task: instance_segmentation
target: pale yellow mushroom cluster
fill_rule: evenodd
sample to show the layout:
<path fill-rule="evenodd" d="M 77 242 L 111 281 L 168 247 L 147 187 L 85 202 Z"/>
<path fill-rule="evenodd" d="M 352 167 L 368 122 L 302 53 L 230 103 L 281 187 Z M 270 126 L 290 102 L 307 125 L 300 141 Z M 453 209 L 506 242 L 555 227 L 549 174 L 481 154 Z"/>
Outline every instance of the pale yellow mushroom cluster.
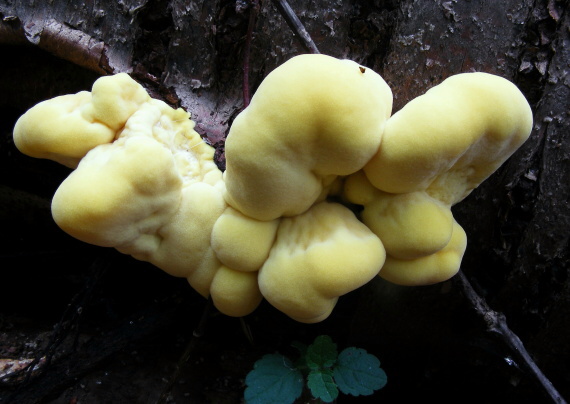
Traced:
<path fill-rule="evenodd" d="M 422 285 L 436 283 L 450 278 L 458 272 L 467 242 L 465 232 L 454 219 L 450 207 L 462 200 L 511 156 L 528 137 L 532 128 L 532 112 L 526 99 L 514 84 L 498 76 L 478 72 L 460 74 L 450 77 L 407 104 L 387 121 L 380 148 L 362 171 L 346 179 L 344 193 L 348 200 L 364 206 L 361 219 L 383 242 L 387 252 L 387 259 L 380 276 L 392 282 L 405 285 Z"/>
<path fill-rule="evenodd" d="M 54 220 L 66 233 L 91 244 L 110 247 L 152 263 L 173 276 L 186 278 L 192 287 L 204 297 L 210 296 L 218 310 L 230 316 L 251 314 L 263 299 L 298 322 L 314 323 L 329 317 L 339 297 L 361 286 L 379 274 L 391 282 L 408 285 L 430 284 L 448 279 L 458 271 L 466 245 L 465 231 L 454 221 L 451 209 L 494 171 L 527 139 L 533 122 L 529 105 L 518 89 L 506 79 L 483 73 L 468 73 L 450 77 L 391 116 L 393 93 L 379 74 L 352 61 L 321 55 L 303 55 L 292 58 L 269 74 L 261 84 L 249 104 L 232 123 L 225 147 L 227 169 L 223 174 L 213 161 L 214 149 L 201 140 L 188 113 L 151 98 L 141 86 L 124 73 L 103 77 L 94 82 L 92 91 L 58 97 L 36 105 L 19 119 L 13 133 L 17 148 L 30 156 L 55 160 L 74 169 L 55 194 L 51 206 Z"/>

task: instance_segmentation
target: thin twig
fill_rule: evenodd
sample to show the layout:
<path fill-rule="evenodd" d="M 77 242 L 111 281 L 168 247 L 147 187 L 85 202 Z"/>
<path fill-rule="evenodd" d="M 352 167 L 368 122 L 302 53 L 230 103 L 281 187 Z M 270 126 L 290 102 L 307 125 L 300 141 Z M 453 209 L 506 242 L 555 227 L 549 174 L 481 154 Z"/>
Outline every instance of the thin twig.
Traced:
<path fill-rule="evenodd" d="M 287 23 L 290 28 L 296 35 L 307 52 L 311 53 L 316 54 L 320 53 L 317 47 L 313 41 L 311 37 L 299 19 L 286 0 L 272 0 L 274 4 L 285 19 Z"/>
<path fill-rule="evenodd" d="M 207 321 L 210 317 L 213 306 L 212 298 L 210 297 L 207 302 L 202 313 L 200 320 L 193 332 L 193 334 L 188 343 L 183 353 L 177 363 L 176 368 L 162 392 L 156 404 L 165 404 L 167 401 L 173 386 L 179 378 L 181 372 L 184 366 L 188 361 L 192 353 L 195 352 L 199 338 L 203 336 L 206 329 Z"/>
<path fill-rule="evenodd" d="M 498 334 L 503 341 L 513 352 L 517 359 L 537 380 L 543 388 L 545 392 L 549 395 L 554 403 L 561 404 L 566 404 L 565 400 L 556 389 L 547 377 L 543 373 L 527 351 L 519 337 L 508 327 L 504 314 L 495 311 L 491 309 L 483 298 L 478 295 L 465 275 L 461 270 L 454 278 L 455 282 L 460 286 L 464 294 L 474 307 L 477 314 L 481 316 L 486 323 L 488 331 Z"/>

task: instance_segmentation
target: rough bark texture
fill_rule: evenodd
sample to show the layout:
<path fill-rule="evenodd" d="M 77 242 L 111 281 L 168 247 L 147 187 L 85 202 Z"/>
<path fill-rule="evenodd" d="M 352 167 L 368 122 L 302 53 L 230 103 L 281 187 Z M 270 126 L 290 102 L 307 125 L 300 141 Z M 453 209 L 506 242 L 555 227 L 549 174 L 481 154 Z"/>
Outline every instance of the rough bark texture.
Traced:
<path fill-rule="evenodd" d="M 88 89 L 99 75 L 128 71 L 155 96 L 190 111 L 200 133 L 219 149 L 219 163 L 223 167 L 223 138 L 242 105 L 243 51 L 251 9 L 249 1 L 212 0 L 24 1 L 0 0 L 0 129 L 0 213 L 3 292 L 0 296 L 0 359 L 40 358 L 51 363 L 40 377 L 2 379 L 0 402 L 122 402 L 145 403 L 158 401 L 206 304 L 181 280 L 171 278 L 147 264 L 116 254 L 106 254 L 101 265 L 102 249 L 82 244 L 64 234 L 52 223 L 48 204 L 54 191 L 70 171 L 51 162 L 31 159 L 16 152 L 10 134 L 16 119 L 33 104 L 54 96 Z M 462 271 L 493 310 L 503 313 L 530 353 L 563 396 L 570 397 L 570 272 L 568 243 L 570 184 L 570 18 L 567 2 L 552 0 L 461 1 L 377 0 L 291 0 L 292 7 L 322 53 L 354 59 L 382 74 L 395 95 L 395 110 L 452 74 L 469 71 L 484 71 L 506 77 L 518 85 L 530 101 L 536 122 L 530 139 L 504 166 L 454 209 L 455 217 L 469 235 Z M 246 320 L 255 338 L 250 346 L 237 320 L 214 315 L 170 394 L 176 402 L 240 402 L 244 378 L 255 360 L 265 353 L 286 349 L 292 340 L 310 342 L 315 334 L 329 333 L 341 346 L 353 345 L 366 348 L 380 358 L 389 378 L 388 386 L 363 402 L 403 402 L 425 398 L 445 402 L 548 402 L 546 394 L 508 348 L 486 328 L 455 281 L 419 288 L 396 287 L 378 279 L 360 290 L 342 298 L 333 316 L 321 324 L 306 327 L 292 322 L 265 304 Z M 251 42 L 249 78 L 252 92 L 266 74 L 293 55 L 306 52 L 272 2 L 262 0 Z"/>

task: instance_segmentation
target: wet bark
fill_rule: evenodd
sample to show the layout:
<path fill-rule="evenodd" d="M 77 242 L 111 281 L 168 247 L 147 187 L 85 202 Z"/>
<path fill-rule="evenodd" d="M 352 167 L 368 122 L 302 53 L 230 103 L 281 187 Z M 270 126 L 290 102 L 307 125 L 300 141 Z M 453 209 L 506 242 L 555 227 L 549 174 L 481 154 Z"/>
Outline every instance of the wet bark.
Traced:
<path fill-rule="evenodd" d="M 353 59 L 381 73 L 394 91 L 394 111 L 452 74 L 480 70 L 506 77 L 519 86 L 532 106 L 535 123 L 531 137 L 505 165 L 456 207 L 453 214 L 468 234 L 468 247 L 461 270 L 492 309 L 503 314 L 539 366 L 565 397 L 570 397 L 570 300 L 568 232 L 570 221 L 569 61 L 570 25 L 567 2 L 552 0 L 485 1 L 351 0 L 291 0 L 291 6 L 321 53 Z M 123 0 L 119 1 L 0 1 L 0 92 L 2 137 L 0 165 L 1 247 L 5 290 L 1 298 L 1 357 L 32 355 L 44 348 L 45 340 L 31 350 L 16 342 L 19 335 L 36 341 L 58 322 L 66 306 L 87 281 L 85 267 L 101 250 L 79 243 L 62 234 L 50 220 L 49 199 L 69 170 L 47 162 L 22 157 L 11 144 L 11 130 L 17 117 L 37 102 L 57 95 L 88 89 L 97 76 L 126 71 L 145 86 L 153 96 L 189 110 L 204 138 L 219 149 L 219 164 L 223 166 L 223 140 L 235 115 L 243 108 L 244 51 L 252 9 L 250 1 Z M 541 401 L 548 397 L 502 342 L 489 333 L 456 281 L 423 288 L 400 288 L 378 280 L 340 301 L 337 315 L 307 332 L 265 306 L 249 320 L 261 346 L 270 349 L 289 342 L 275 335 L 266 324 L 289 329 L 284 335 L 293 339 L 311 332 L 335 333 L 342 341 L 372 350 L 382 361 L 389 375 L 388 387 L 374 396 L 396 399 L 435 397 L 445 402 L 458 397 L 487 402 Z M 103 325 L 121 330 L 121 321 L 154 299 L 141 296 L 143 290 L 161 299 L 173 289 L 184 295 L 187 286 L 163 276 L 148 265 L 114 255 L 109 259 L 123 269 L 103 279 L 121 286 L 122 290 L 104 285 L 89 304 L 82 334 L 93 337 Z M 249 46 L 248 81 L 252 94 L 264 76 L 293 55 L 307 52 L 273 2 L 260 1 Z M 49 397 L 94 397 L 96 387 L 88 379 L 92 366 L 50 392 Z M 255 358 L 244 358 L 243 374 L 228 382 L 238 384 Z M 147 334 L 164 341 L 160 322 Z M 199 308 L 202 301 L 191 293 L 184 304 Z M 170 319 L 170 325 L 182 333 L 189 330 L 175 326 L 183 320 Z M 5 383 L 6 392 L 12 394 L 18 383 Z M 106 355 L 99 363 L 108 363 L 119 350 Z M 132 402 L 144 402 L 135 391 Z M 37 403 L 47 393 L 37 390 Z M 199 311 L 187 319 L 198 322 Z M 239 330 L 229 334 L 242 341 Z M 110 365 L 109 369 L 120 377 L 120 370 Z M 163 376 L 171 368 L 163 363 Z M 194 393 L 204 385 L 188 388 Z M 56 265 L 55 274 L 46 268 Z M 132 344 L 140 348 L 141 338 Z M 158 388 L 159 380 L 148 384 Z"/>

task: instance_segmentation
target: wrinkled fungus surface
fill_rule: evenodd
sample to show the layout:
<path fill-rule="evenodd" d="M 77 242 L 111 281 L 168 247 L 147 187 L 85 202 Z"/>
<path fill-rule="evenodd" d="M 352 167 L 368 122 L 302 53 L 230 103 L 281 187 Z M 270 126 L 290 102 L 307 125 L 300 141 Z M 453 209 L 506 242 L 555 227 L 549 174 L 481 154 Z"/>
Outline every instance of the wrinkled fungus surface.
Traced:
<path fill-rule="evenodd" d="M 323 55 L 299 55 L 272 71 L 258 88 L 249 106 L 236 117 L 225 144 L 227 170 L 222 174 L 213 161 L 214 149 L 201 140 L 188 113 L 154 99 L 126 73 L 99 78 L 91 91 L 57 97 L 34 106 L 19 119 L 14 129 L 14 142 L 20 151 L 34 157 L 51 159 L 74 169 L 53 196 L 52 212 L 55 222 L 67 233 L 87 243 L 109 247 L 151 263 L 174 276 L 185 278 L 200 295 L 211 298 L 218 309 L 229 316 L 242 316 L 253 312 L 263 299 L 298 322 L 319 323 L 330 315 L 339 297 L 363 285 L 378 275 L 401 285 L 425 285 L 447 280 L 458 271 L 467 243 L 465 232 L 452 216 L 451 209 L 499 167 L 528 137 L 533 123 L 530 108 L 522 93 L 506 79 L 485 73 L 466 73 L 452 76 L 391 116 L 392 92 L 380 75 L 354 62 Z M 348 207 L 360 204 L 358 216 Z"/>

